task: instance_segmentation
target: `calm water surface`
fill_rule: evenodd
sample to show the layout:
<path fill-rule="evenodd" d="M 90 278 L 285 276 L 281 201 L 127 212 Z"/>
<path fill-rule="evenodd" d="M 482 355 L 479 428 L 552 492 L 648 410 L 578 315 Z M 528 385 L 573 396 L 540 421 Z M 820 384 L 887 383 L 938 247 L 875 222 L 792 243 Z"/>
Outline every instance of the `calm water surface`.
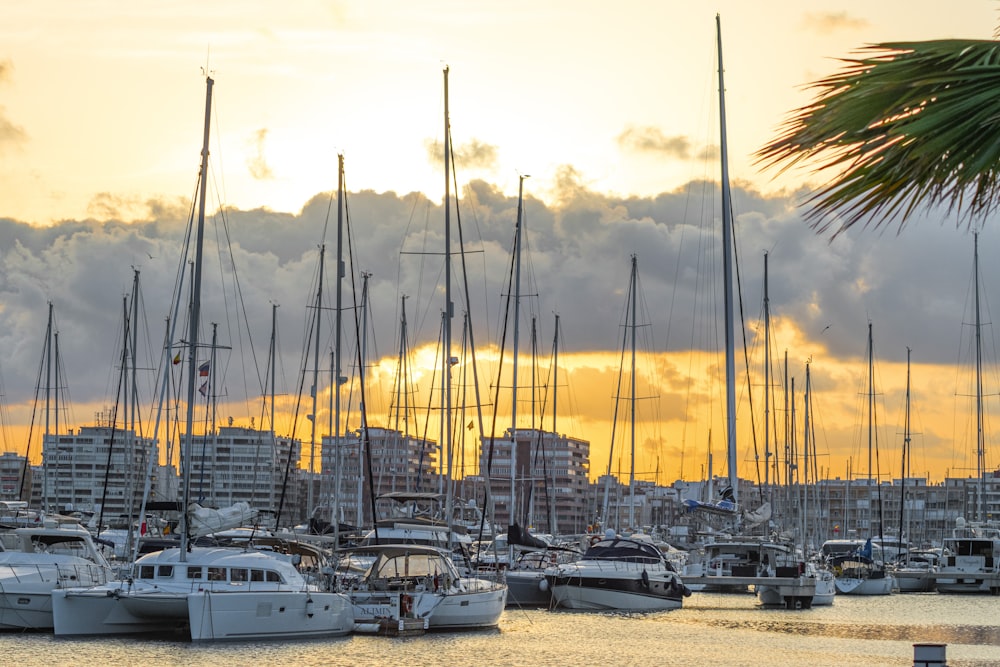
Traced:
<path fill-rule="evenodd" d="M 912 665 L 913 643 L 945 643 L 949 667 L 1000 665 L 1000 598 L 985 596 L 947 596 L 934 593 L 868 597 L 839 596 L 833 606 L 801 611 L 760 608 L 752 595 L 694 594 L 679 611 L 637 615 L 507 609 L 497 630 L 397 638 L 354 636 L 318 641 L 208 644 L 125 638 L 75 640 L 59 639 L 47 634 L 0 634 L 0 663 L 11 665 L 232 665 L 294 665 L 304 667 L 327 665 L 512 665 L 550 666 L 583 665 L 720 665 L 725 666 L 796 665 L 842 667 L 854 665 Z"/>

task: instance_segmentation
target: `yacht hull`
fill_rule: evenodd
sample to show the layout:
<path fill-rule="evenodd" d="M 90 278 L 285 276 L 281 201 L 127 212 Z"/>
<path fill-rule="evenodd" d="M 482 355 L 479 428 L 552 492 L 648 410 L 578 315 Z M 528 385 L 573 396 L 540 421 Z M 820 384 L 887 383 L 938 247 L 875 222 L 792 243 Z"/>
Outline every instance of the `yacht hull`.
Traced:
<path fill-rule="evenodd" d="M 237 592 L 200 591 L 187 595 L 186 603 L 192 641 L 201 641 L 327 637 L 345 635 L 354 630 L 354 615 L 350 599 L 345 595 L 336 593 L 279 591 Z"/>

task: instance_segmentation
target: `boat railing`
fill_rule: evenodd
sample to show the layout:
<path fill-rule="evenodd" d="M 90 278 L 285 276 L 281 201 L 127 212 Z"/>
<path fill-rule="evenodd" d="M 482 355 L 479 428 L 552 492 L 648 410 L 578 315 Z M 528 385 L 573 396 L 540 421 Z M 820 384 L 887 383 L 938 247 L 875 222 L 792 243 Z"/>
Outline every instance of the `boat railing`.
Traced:
<path fill-rule="evenodd" d="M 59 588 L 68 587 L 95 586 L 106 583 L 109 577 L 107 568 L 94 564 L 37 563 L 31 564 L 8 565 L 5 572 L 0 569 L 0 576 L 22 583 L 45 581 L 52 582 Z"/>

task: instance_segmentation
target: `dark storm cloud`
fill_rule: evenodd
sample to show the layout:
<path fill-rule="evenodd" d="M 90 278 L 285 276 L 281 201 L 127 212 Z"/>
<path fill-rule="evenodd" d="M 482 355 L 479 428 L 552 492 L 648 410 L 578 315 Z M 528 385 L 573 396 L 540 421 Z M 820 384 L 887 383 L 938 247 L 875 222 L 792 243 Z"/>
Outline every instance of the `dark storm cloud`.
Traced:
<path fill-rule="evenodd" d="M 526 180 L 522 282 L 524 324 L 537 317 L 540 341 L 551 341 L 553 314 L 559 312 L 567 351 L 617 350 L 631 255 L 636 254 L 653 340 L 660 350 L 718 349 L 721 268 L 717 184 L 699 181 L 653 197 L 614 197 L 590 191 L 571 167 L 561 170 L 555 205 L 532 196 Z M 752 344 L 762 303 L 763 253 L 769 251 L 769 300 L 772 317 L 789 318 L 836 356 L 863 356 L 868 319 L 873 322 L 880 358 L 902 360 L 909 345 L 920 362 L 954 363 L 968 311 L 972 258 L 972 237 L 930 218 L 915 223 L 899 236 L 852 229 L 831 242 L 809 230 L 796 206 L 798 192 L 767 196 L 737 183 L 733 192 L 742 304 Z M 0 219 L 0 364 L 8 401 L 22 401 L 35 390 L 49 300 L 54 304 L 67 383 L 75 400 L 113 402 L 114 373 L 120 353 L 122 298 L 130 292 L 134 268 L 140 270 L 149 367 L 154 366 L 178 273 L 190 207 L 180 201 L 143 202 L 148 218 L 135 223 L 68 221 L 46 228 Z M 331 350 L 337 210 L 334 193 L 319 193 L 296 215 L 263 210 L 230 210 L 207 221 L 202 338 L 208 338 L 212 321 L 220 324 L 220 344 L 231 348 L 225 381 L 230 394 L 258 394 L 270 336 L 272 304 L 279 304 L 280 375 L 286 393 L 294 391 L 316 287 L 320 246 L 325 247 L 323 350 Z M 362 191 L 348 195 L 344 249 L 348 273 L 369 272 L 370 324 L 374 329 L 373 351 L 393 356 L 398 334 L 400 299 L 405 293 L 413 345 L 437 340 L 443 303 L 443 210 L 421 194 Z M 463 186 L 453 231 L 456 341 L 464 312 L 470 311 L 480 347 L 499 338 L 509 279 L 518 200 L 479 179 Z M 464 293 L 457 224 L 461 223 L 470 294 Z M 997 284 L 995 263 L 981 262 L 984 287 Z M 354 304 L 350 279 L 344 282 L 344 307 Z M 790 350 L 791 358 L 804 360 L 816 350 Z M 981 236 L 981 249 L 995 247 L 994 234 Z M 113 213 L 116 202 L 108 196 L 106 210 Z"/>

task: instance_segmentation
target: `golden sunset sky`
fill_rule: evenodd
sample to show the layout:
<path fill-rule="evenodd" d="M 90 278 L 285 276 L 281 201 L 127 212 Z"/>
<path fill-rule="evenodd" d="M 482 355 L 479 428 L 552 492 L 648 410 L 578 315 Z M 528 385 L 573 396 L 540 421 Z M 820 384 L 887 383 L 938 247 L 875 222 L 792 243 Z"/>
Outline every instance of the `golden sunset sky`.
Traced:
<path fill-rule="evenodd" d="M 0 359 L 6 415 L 4 449 L 23 453 L 28 447 L 49 300 L 57 312 L 68 402 L 59 428 L 88 424 L 115 402 L 122 305 L 136 268 L 143 274 L 148 369 L 155 367 L 200 157 L 205 70 L 214 77 L 210 214 L 228 210 L 228 227 L 212 226 L 210 242 L 221 247 L 229 233 L 250 325 L 222 327 L 231 349 L 254 337 L 255 361 L 234 351 L 225 363 L 224 414 L 260 424 L 260 387 L 274 302 L 281 313 L 280 430 L 308 438 L 308 428 L 291 421 L 305 361 L 305 338 L 320 242 L 333 249 L 327 213 L 337 177 L 337 153 L 345 155 L 357 270 L 372 273 L 371 421 L 383 421 L 395 372 L 400 297 L 406 294 L 421 384 L 416 401 L 428 403 L 440 307 L 440 257 L 407 255 L 423 243 L 440 251 L 443 115 L 442 69 L 449 66 L 450 107 L 463 219 L 474 248 L 472 297 L 456 299 L 455 341 L 460 344 L 463 300 L 474 308 L 484 394 L 494 390 L 519 176 L 525 174 L 528 243 L 521 359 L 528 359 L 528 316 L 537 316 L 540 377 L 548 377 L 555 312 L 562 318 L 558 430 L 592 441 L 592 478 L 608 467 L 630 256 L 637 254 L 645 303 L 641 379 L 637 439 L 637 477 L 667 482 L 704 477 L 711 446 L 715 474 L 725 474 L 721 357 L 717 190 L 704 185 L 719 180 L 715 13 L 722 17 L 730 162 L 758 451 L 763 458 L 762 256 L 769 252 L 773 369 L 779 371 L 786 350 L 796 386 L 796 427 L 801 432 L 806 360 L 811 360 L 814 423 L 821 476 L 867 475 L 866 335 L 871 320 L 876 340 L 880 472 L 883 479 L 899 475 L 907 347 L 913 347 L 913 474 L 937 478 L 975 474 L 970 366 L 972 238 L 962 221 L 928 210 L 902 232 L 857 229 L 834 240 L 816 236 L 802 220 L 802 196 L 822 178 L 803 171 L 761 172 L 752 157 L 791 111 L 812 99 L 806 84 L 836 71 L 840 59 L 871 43 L 949 38 L 991 39 L 1000 21 L 996 2 L 736 2 L 448 1 L 87 3 L 45 0 L 3 4 L 0 16 Z M 997 399 L 989 301 L 997 280 L 994 225 L 986 224 L 981 240 L 988 409 Z M 739 393 L 739 475 L 756 480 L 746 374 Z M 612 470 L 628 473 L 629 430 L 617 426 Z M 206 303 L 205 324 L 236 318 L 221 296 Z M 498 429 L 510 426 L 510 398 L 498 403 Z M 323 355 L 328 359 L 330 326 L 324 323 Z M 151 372 L 145 401 L 155 402 Z M 784 424 L 782 404 L 770 416 Z"/>

